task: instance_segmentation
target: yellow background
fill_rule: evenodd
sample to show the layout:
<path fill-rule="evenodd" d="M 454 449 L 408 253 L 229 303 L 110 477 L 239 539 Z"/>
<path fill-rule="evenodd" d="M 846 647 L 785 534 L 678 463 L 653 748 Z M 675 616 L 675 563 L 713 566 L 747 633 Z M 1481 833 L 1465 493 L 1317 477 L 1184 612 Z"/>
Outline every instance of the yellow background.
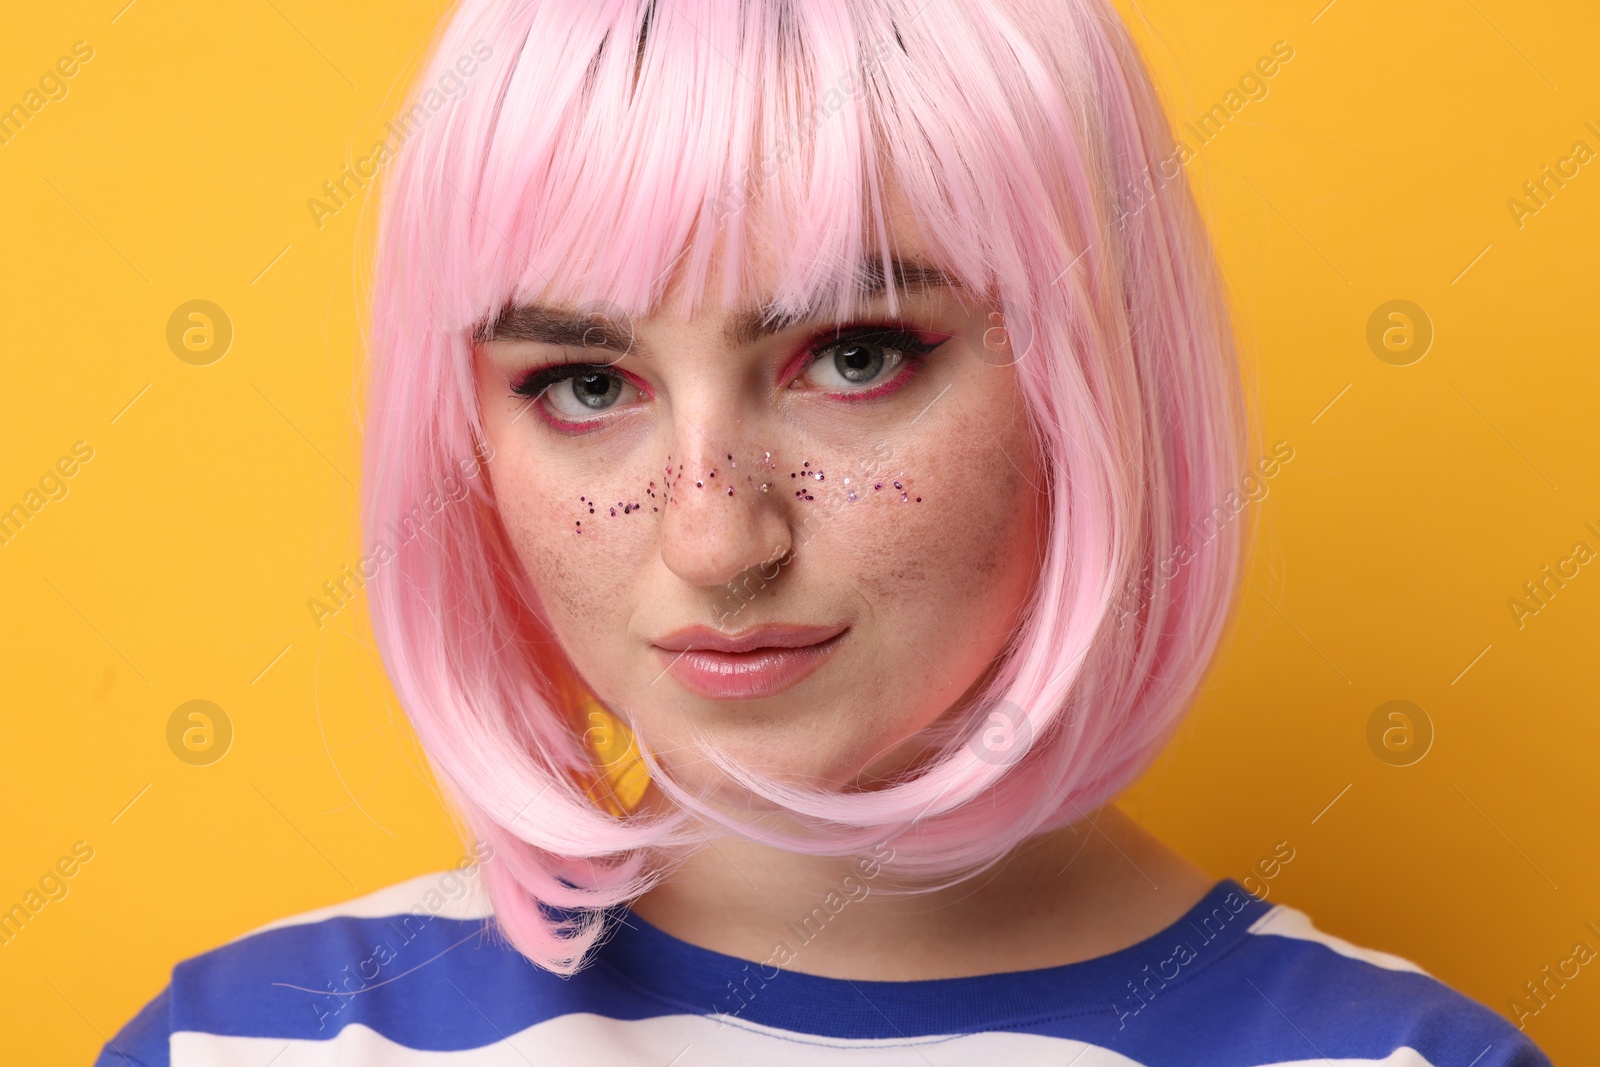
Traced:
<path fill-rule="evenodd" d="M 385 681 L 359 600 L 318 631 L 305 601 L 360 555 L 355 528 L 359 394 L 356 257 L 366 199 L 315 226 L 305 201 L 374 140 L 438 15 L 431 2 L 208 4 L 109 0 L 12 13 L 0 38 L 0 107 L 20 98 L 79 39 L 95 54 L 0 153 L 0 312 L 5 322 L 0 508 L 10 507 L 80 439 L 95 455 L 0 553 L 3 742 L 0 746 L 0 908 L 9 908 L 78 840 L 95 855 L 0 953 L 0 1037 L 6 1062 L 81 1063 L 163 985 L 172 964 L 277 916 L 337 901 L 452 862 L 463 853 Z M 1596 241 L 1600 233 L 1600 163 L 1590 163 L 1519 229 L 1506 202 L 1600 123 L 1594 4 L 1445 0 L 1421 4 L 1156 0 L 1132 16 L 1177 123 L 1202 115 L 1280 40 L 1295 55 L 1188 165 L 1217 237 L 1259 387 L 1263 437 L 1295 448 L 1255 511 L 1262 528 L 1237 627 L 1181 737 L 1124 805 L 1216 876 L 1246 877 L 1284 841 L 1295 851 L 1268 887 L 1339 936 L 1402 955 L 1498 1010 L 1600 925 L 1595 640 L 1600 564 L 1590 563 L 1520 629 L 1506 603 L 1600 522 L 1594 449 Z M 1558 1063 L 1595 1062 L 1600 976 L 1587 966 L 1527 1026 Z M 181 363 L 165 342 L 169 315 L 192 298 L 224 307 L 236 333 L 226 357 L 206 367 Z M 1416 302 L 1437 333 L 1426 357 L 1404 368 L 1380 361 L 1365 342 L 1369 314 L 1393 298 Z M 220 763 L 191 767 L 167 748 L 168 717 L 195 698 L 224 708 L 236 736 Z M 1368 717 L 1392 698 L 1420 705 L 1436 736 L 1420 763 L 1393 767 L 1367 745 Z"/>

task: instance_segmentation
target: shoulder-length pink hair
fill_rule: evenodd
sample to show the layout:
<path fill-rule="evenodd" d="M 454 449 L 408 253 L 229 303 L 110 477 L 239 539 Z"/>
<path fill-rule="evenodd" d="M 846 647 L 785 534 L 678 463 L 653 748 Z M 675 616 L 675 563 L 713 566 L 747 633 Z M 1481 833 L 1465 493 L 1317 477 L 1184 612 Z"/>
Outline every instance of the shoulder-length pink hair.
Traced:
<path fill-rule="evenodd" d="M 365 535 L 382 550 L 368 586 L 378 646 L 404 708 L 469 827 L 494 849 L 486 879 L 504 935 L 539 966 L 570 975 L 606 931 L 607 908 L 638 896 L 694 841 L 693 818 L 811 854 L 856 855 L 887 839 L 906 887 L 969 875 L 1027 838 L 1077 819 L 1113 797 L 1153 759 L 1190 701 L 1229 619 L 1245 537 L 1231 508 L 1250 435 L 1223 292 L 1187 183 L 1161 170 L 1174 144 L 1148 77 L 1120 19 L 1102 0 L 460 0 L 392 133 L 398 140 L 381 201 L 370 332 L 371 370 L 362 491 Z M 473 377 L 473 338 L 510 301 L 553 299 L 641 316 L 660 310 L 668 272 L 683 272 L 686 313 L 704 297 L 714 244 L 725 238 L 724 302 L 748 299 L 751 239 L 778 250 L 783 277 L 767 301 L 851 304 L 851 265 L 868 252 L 888 258 L 885 200 L 897 189 L 947 270 L 973 291 L 993 294 L 1019 354 L 1016 369 L 1047 476 L 1049 544 L 1025 620 L 980 698 L 938 723 L 939 748 L 912 773 L 870 791 L 823 792 L 765 779 L 711 754 L 780 830 L 700 801 L 648 760 L 669 808 L 620 817 L 599 809 L 583 786 L 591 761 L 568 699 L 576 680 L 545 624 L 499 521 Z M 1002 759 L 981 738 L 999 724 L 1012 742 Z"/>

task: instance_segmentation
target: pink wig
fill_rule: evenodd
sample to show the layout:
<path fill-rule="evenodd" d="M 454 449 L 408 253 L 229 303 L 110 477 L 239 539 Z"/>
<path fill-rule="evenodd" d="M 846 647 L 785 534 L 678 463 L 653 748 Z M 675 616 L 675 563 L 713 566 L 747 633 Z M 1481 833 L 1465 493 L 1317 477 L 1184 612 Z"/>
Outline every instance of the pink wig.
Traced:
<path fill-rule="evenodd" d="M 970 875 L 1027 838 L 1076 820 L 1117 795 L 1155 757 L 1190 701 L 1229 620 L 1246 532 L 1225 504 L 1242 472 L 1248 428 L 1223 291 L 1186 180 L 1160 172 L 1173 142 L 1150 80 L 1107 0 L 460 0 L 396 129 L 404 134 L 381 198 L 371 326 L 371 372 L 362 491 L 366 536 L 381 546 L 369 588 L 377 641 L 402 705 L 469 827 L 495 849 L 487 880 L 502 931 L 533 962 L 562 974 L 577 971 L 606 930 L 607 909 L 638 896 L 696 841 L 695 819 L 798 851 L 847 857 L 889 840 L 906 888 Z M 703 802 L 646 756 L 667 808 L 620 817 L 596 806 L 581 776 L 590 765 L 570 696 L 583 688 L 548 629 L 498 517 L 473 375 L 472 342 L 506 304 L 541 299 L 644 317 L 662 309 L 668 274 L 681 273 L 686 315 L 706 299 L 714 246 L 725 241 L 722 300 L 850 307 L 863 255 L 891 256 L 884 206 L 891 188 L 902 195 L 943 268 L 1002 308 L 1048 493 L 1049 544 L 1025 618 L 979 699 L 941 718 L 915 770 L 869 791 L 823 791 L 770 780 L 713 751 L 709 756 L 751 801 L 737 811 Z M 751 240 L 775 251 L 782 275 L 775 294 L 754 293 Z M 1002 759 L 983 737 L 999 725 L 1010 739 Z"/>

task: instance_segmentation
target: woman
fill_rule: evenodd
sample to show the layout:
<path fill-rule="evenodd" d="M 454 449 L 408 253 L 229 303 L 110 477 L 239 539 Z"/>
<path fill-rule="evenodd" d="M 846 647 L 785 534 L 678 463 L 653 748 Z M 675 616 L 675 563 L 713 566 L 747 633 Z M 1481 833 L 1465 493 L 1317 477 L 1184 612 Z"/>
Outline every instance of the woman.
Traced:
<path fill-rule="evenodd" d="M 1245 1065 L 1316 1060 L 1485 1066 L 1548 1061 L 1508 1023 L 1396 957 L 1352 946 L 1194 866 L 1109 806 L 1168 739 L 1220 641 L 1241 567 L 1237 480 L 1276 461 L 1250 445 L 1221 288 L 1186 184 L 1161 170 L 1172 140 L 1127 34 L 1102 0 L 697 0 L 463 0 L 437 43 L 384 191 L 372 325 L 373 373 L 363 491 L 375 628 L 395 689 L 473 836 L 475 857 L 453 870 L 263 930 L 176 967 L 171 987 L 108 1045 L 102 1063 L 492 1063 L 864 1062 Z"/>

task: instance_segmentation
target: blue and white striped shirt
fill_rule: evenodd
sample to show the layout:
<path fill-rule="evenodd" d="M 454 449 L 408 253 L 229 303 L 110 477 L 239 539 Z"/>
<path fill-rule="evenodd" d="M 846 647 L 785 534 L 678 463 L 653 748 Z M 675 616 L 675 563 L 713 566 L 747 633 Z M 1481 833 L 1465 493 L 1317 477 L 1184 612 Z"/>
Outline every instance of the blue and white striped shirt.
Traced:
<path fill-rule="evenodd" d="M 1186 916 L 1156 935 L 1109 955 L 1055 967 L 974 977 L 896 982 L 846 980 L 785 971 L 689 945 L 629 914 L 590 967 L 568 979 L 540 970 L 496 936 L 480 886 L 452 872 L 412 880 L 340 906 L 284 920 L 175 966 L 169 986 L 105 1046 L 96 1067 L 351 1067 L 503 1067 L 571 1063 L 668 1067 L 811 1064 L 937 1067 L 959 1064 L 1051 1065 L 1055 1067 L 1255 1067 L 1326 1063 L 1399 1067 L 1548 1067 L 1550 1061 L 1509 1022 L 1394 955 L 1363 949 L 1317 930 L 1301 911 L 1254 898 L 1232 879 L 1220 881 Z M 453 897 L 439 886 L 467 886 Z"/>

